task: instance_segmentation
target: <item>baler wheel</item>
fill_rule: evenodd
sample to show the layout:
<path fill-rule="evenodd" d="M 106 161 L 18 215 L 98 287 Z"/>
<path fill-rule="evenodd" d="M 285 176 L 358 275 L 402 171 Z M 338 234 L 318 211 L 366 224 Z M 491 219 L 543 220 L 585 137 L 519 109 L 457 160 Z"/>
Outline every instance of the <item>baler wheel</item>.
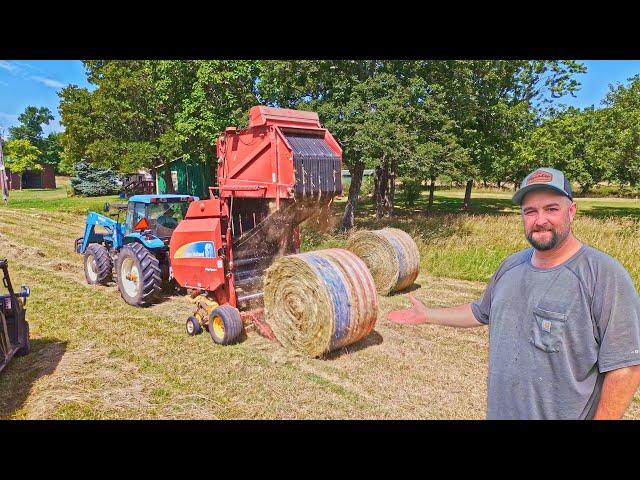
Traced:
<path fill-rule="evenodd" d="M 209 332 L 214 343 L 225 345 L 229 345 L 235 343 L 239 338 L 243 329 L 243 324 L 238 310 L 230 305 L 221 305 L 214 309 L 211 313 L 209 320 Z"/>
<path fill-rule="evenodd" d="M 162 289 L 162 279 L 160 265 L 156 256 L 141 244 L 137 243 L 132 243 L 122 248 L 118 255 L 116 266 L 118 286 L 122 297 L 127 303 L 134 306 L 145 307 L 149 306 L 156 300 Z"/>
<path fill-rule="evenodd" d="M 100 244 L 92 243 L 87 248 L 84 254 L 84 265 L 85 277 L 88 284 L 105 284 L 112 280 L 112 274 L 113 266 L 111 257 L 106 247 Z"/>
<path fill-rule="evenodd" d="M 202 333 L 202 328 L 199 322 L 194 316 L 189 316 L 186 322 L 186 330 L 188 334 L 188 335 L 193 336 L 197 335 L 201 333 Z"/>

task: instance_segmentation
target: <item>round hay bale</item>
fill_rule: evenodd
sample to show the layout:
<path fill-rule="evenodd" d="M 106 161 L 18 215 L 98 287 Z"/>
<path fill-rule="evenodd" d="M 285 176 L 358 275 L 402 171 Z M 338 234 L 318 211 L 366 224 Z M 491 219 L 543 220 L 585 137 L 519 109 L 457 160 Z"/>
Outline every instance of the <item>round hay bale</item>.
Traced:
<path fill-rule="evenodd" d="M 392 292 L 402 290 L 413 284 L 419 272 L 420 257 L 418 248 L 414 240 L 404 231 L 394 228 L 385 228 L 378 230 L 359 230 L 349 237 L 346 248 L 364 261 L 372 275 L 378 292 L 383 295 L 387 295 Z"/>
<path fill-rule="evenodd" d="M 365 264 L 351 252 L 340 249 L 329 249 L 282 257 L 275 261 L 265 272 L 264 288 L 265 319 L 269 324 L 275 337 L 284 347 L 315 357 L 358 341 L 368 335 L 374 328 L 377 316 L 377 298 L 374 281 Z"/>

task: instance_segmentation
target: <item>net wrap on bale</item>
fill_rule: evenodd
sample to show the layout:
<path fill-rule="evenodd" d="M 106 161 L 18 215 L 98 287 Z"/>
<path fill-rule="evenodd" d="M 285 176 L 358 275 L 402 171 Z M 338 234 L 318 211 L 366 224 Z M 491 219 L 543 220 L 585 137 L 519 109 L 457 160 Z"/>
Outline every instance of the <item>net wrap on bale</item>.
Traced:
<path fill-rule="evenodd" d="M 346 248 L 364 261 L 372 275 L 378 292 L 383 295 L 387 295 L 393 292 L 402 290 L 412 285 L 419 273 L 420 256 L 418 248 L 412 237 L 402 230 L 394 228 L 385 228 L 378 230 L 359 230 L 349 237 Z"/>
<path fill-rule="evenodd" d="M 315 357 L 353 343 L 367 336 L 374 328 L 377 316 L 377 297 L 374 281 L 364 262 L 351 252 L 341 249 L 328 249 L 282 257 L 274 262 L 266 271 L 264 285 L 265 319 L 269 324 L 276 338 L 284 347 Z"/>

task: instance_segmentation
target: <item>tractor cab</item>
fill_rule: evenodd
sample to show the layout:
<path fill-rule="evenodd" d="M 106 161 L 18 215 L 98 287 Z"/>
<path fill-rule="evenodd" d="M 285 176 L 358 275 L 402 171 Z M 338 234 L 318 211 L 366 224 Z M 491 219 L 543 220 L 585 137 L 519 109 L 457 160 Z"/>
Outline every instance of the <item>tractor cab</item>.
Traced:
<path fill-rule="evenodd" d="M 167 195 L 136 195 L 129 198 L 124 234 L 128 236 L 137 232 L 143 232 L 153 235 L 164 242 L 168 242 L 174 230 L 185 215 L 191 201 L 198 200 L 198 197 L 183 195 Z"/>

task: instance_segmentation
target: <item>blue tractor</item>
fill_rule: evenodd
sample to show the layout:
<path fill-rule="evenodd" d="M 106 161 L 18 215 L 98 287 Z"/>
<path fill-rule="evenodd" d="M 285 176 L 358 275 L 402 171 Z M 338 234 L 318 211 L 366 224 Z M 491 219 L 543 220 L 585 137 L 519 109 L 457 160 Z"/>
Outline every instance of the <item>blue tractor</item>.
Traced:
<path fill-rule="evenodd" d="M 83 237 L 77 238 L 75 246 L 76 252 L 84 255 L 84 268 L 86 280 L 90 284 L 106 284 L 113 280 L 114 273 L 121 296 L 128 303 L 135 306 L 145 307 L 154 303 L 162 291 L 168 289 L 172 284 L 168 251 L 171 235 L 184 216 L 190 203 L 199 198 L 194 196 L 171 194 L 164 195 L 136 195 L 129 198 L 127 204 L 111 205 L 105 203 L 105 216 L 92 211 L 88 213 Z M 124 224 L 119 221 L 122 211 L 127 211 Z M 96 227 L 101 227 L 102 232 L 96 231 Z M 115 208 L 117 213 L 110 213 Z"/>

